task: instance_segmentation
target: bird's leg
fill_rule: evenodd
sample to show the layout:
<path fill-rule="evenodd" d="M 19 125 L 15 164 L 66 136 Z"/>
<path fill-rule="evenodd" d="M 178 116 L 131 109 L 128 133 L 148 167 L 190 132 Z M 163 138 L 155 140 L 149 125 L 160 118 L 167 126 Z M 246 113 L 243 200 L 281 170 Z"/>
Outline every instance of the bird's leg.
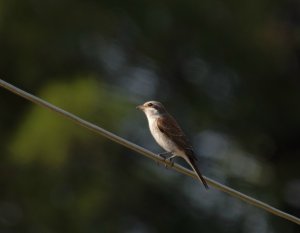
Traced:
<path fill-rule="evenodd" d="M 164 162 L 166 160 L 167 156 L 168 155 L 172 154 L 171 155 L 173 154 L 170 152 L 163 152 L 158 154 L 158 155 L 164 159 Z M 158 166 L 159 164 L 160 166 L 159 162 L 156 162 Z M 166 165 L 165 164 L 165 166 L 166 166 Z"/>
<path fill-rule="evenodd" d="M 173 159 L 177 156 L 178 155 L 176 155 L 171 152 L 170 151 L 171 155 L 171 156 L 168 157 L 164 160 L 168 160 L 170 163 L 170 167 L 173 167 L 174 165 Z M 167 164 L 166 163 L 165 167 L 168 168 Z"/>
<path fill-rule="evenodd" d="M 165 161 L 167 161 L 171 163 L 170 167 L 173 167 L 174 163 L 173 164 L 173 159 L 178 155 L 175 155 L 171 152 L 162 152 L 164 153 L 159 153 L 159 156 L 163 157 Z M 168 166 L 169 165 L 165 164 L 165 167 L 168 168 Z"/>
<path fill-rule="evenodd" d="M 172 155 L 172 153 L 170 152 L 165 152 L 157 154 L 165 159 L 168 157 L 165 155 Z"/>
<path fill-rule="evenodd" d="M 168 155 L 172 155 L 172 153 L 170 152 L 164 152 L 157 154 L 164 159 L 165 162 L 168 157 Z M 167 168 L 167 164 L 163 165 L 166 167 L 164 168 Z"/>

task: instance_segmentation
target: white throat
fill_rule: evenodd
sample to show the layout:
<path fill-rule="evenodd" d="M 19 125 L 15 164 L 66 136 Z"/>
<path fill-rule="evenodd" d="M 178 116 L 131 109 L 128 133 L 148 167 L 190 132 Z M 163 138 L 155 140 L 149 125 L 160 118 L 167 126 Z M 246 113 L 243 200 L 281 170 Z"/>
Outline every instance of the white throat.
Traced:
<path fill-rule="evenodd" d="M 148 120 L 150 119 L 148 118 L 156 118 L 160 116 L 160 113 L 158 112 L 159 111 L 153 108 L 148 108 L 146 109 L 145 109 L 144 113 L 145 113 Z"/>

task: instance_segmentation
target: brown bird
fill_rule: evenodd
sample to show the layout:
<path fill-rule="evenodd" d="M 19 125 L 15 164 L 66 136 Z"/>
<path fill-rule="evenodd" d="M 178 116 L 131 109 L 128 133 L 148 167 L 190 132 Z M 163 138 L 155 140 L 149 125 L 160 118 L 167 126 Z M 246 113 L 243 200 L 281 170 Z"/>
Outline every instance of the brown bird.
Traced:
<path fill-rule="evenodd" d="M 172 155 L 166 159 L 170 160 L 177 156 L 182 157 L 192 168 L 197 175 L 200 181 L 202 182 L 206 189 L 209 189 L 206 181 L 201 174 L 196 164 L 197 159 L 195 155 L 194 151 L 187 138 L 178 124 L 174 118 L 167 112 L 165 108 L 160 102 L 154 101 L 149 101 L 136 107 L 141 110 L 145 113 L 148 120 L 150 130 L 152 135 L 156 141 L 166 152 L 159 155 L 171 154 Z"/>

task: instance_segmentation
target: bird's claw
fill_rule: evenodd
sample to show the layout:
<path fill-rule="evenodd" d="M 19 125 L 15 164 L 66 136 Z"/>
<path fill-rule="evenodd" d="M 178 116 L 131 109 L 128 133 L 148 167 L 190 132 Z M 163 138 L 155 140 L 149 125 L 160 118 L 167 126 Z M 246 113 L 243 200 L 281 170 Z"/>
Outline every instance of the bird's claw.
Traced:
<path fill-rule="evenodd" d="M 172 152 L 162 152 L 164 153 L 159 153 L 158 155 L 163 158 L 165 162 L 164 166 L 168 169 L 169 167 L 173 167 L 174 165 L 173 158 L 174 160 L 175 155 L 172 154 Z M 166 156 L 169 155 L 171 156 Z"/>
<path fill-rule="evenodd" d="M 174 166 L 173 158 L 169 159 L 170 158 L 168 158 L 164 160 L 168 163 L 165 163 L 165 167 L 166 169 L 171 168 Z"/>
<path fill-rule="evenodd" d="M 170 153 L 168 152 L 164 152 L 162 153 L 158 153 L 158 156 L 162 157 L 164 160 L 165 161 L 167 157 L 166 155 Z M 156 163 L 159 167 L 160 163 L 159 160 L 158 162 L 157 160 Z"/>

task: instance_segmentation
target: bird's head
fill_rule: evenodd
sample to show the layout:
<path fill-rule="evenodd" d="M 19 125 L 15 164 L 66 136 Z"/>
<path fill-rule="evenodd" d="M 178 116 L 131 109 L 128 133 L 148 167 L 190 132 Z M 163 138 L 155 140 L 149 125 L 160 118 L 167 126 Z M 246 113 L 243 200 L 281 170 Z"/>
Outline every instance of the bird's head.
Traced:
<path fill-rule="evenodd" d="M 137 106 L 137 109 L 141 110 L 145 113 L 147 117 L 150 116 L 158 116 L 162 114 L 166 113 L 166 111 L 164 107 L 160 102 L 156 101 L 148 101 L 141 105 Z"/>

